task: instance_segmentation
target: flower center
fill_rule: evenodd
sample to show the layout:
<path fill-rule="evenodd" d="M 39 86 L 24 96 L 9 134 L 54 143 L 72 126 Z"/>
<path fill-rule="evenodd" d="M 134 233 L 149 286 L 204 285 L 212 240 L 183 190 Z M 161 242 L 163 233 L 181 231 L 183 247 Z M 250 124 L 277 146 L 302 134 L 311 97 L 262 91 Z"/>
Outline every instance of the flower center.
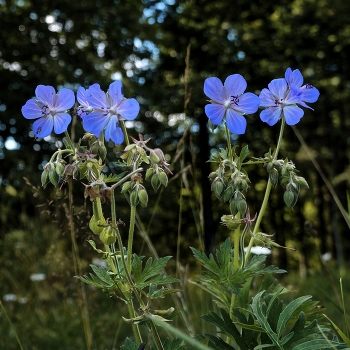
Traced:
<path fill-rule="evenodd" d="M 231 99 L 230 103 L 233 104 L 238 105 L 239 101 L 239 97 L 237 96 L 232 96 L 230 97 Z"/>

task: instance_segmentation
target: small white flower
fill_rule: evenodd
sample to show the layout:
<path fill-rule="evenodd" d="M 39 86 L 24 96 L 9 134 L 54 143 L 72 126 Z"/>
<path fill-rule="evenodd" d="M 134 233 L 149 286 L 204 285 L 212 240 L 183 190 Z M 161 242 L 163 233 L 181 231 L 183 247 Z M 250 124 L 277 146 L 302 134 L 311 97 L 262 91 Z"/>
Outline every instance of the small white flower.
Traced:
<path fill-rule="evenodd" d="M 260 246 L 255 246 L 253 247 L 252 247 L 250 252 L 257 255 L 267 255 L 271 254 L 271 250 L 268 248 Z M 244 249 L 245 253 L 246 252 L 248 248 L 246 246 Z"/>
<path fill-rule="evenodd" d="M 17 300 L 17 296 L 14 294 L 12 293 L 8 293 L 10 294 L 6 294 L 3 296 L 3 300 L 7 302 L 17 301 L 15 300 Z"/>

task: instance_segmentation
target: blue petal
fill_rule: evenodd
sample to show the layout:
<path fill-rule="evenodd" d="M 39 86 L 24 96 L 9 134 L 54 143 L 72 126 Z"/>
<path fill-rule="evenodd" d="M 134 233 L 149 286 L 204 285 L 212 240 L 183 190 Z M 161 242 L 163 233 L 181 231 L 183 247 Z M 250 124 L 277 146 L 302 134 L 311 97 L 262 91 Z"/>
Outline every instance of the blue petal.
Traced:
<path fill-rule="evenodd" d="M 85 95 L 86 90 L 82 87 L 79 87 L 78 91 L 77 92 L 77 98 L 78 102 L 81 106 L 88 107 L 89 105 Z"/>
<path fill-rule="evenodd" d="M 57 97 L 55 104 L 57 111 L 65 111 L 69 109 L 74 105 L 75 101 L 75 96 L 72 90 L 65 88 L 63 88 L 58 92 Z"/>
<path fill-rule="evenodd" d="M 303 93 L 302 100 L 306 102 L 312 103 L 317 101 L 320 94 L 318 90 L 314 87 L 310 87 L 306 85 L 302 87 L 301 88 L 301 89 Z"/>
<path fill-rule="evenodd" d="M 83 126 L 86 131 L 93 133 L 96 137 L 100 136 L 101 132 L 109 121 L 109 117 L 108 117 L 102 113 L 96 111 L 84 116 L 83 120 Z"/>
<path fill-rule="evenodd" d="M 276 99 L 281 100 L 283 100 L 285 97 L 287 90 L 287 83 L 285 79 L 283 78 L 279 78 L 281 79 L 275 79 L 271 81 L 268 85 L 268 87 L 269 89 Z"/>
<path fill-rule="evenodd" d="M 291 68 L 287 68 L 286 72 L 285 73 L 285 78 L 288 84 L 289 85 L 293 85 L 300 88 L 303 83 L 303 77 L 300 71 L 297 69 L 293 71 L 292 72 Z"/>
<path fill-rule="evenodd" d="M 210 77 L 212 78 L 207 78 L 204 83 L 204 94 L 212 100 L 218 103 L 224 104 L 224 99 L 223 86 L 221 80 L 215 77 Z"/>
<path fill-rule="evenodd" d="M 303 96 L 301 89 L 296 87 L 293 84 L 292 86 L 291 84 L 290 89 L 285 99 L 285 103 L 288 104 L 292 104 L 301 103 L 302 101 L 302 94 Z"/>
<path fill-rule="evenodd" d="M 37 120 L 33 123 L 33 130 L 36 137 L 44 138 L 44 137 L 48 136 L 52 132 L 53 126 L 53 117 L 50 115 L 44 118 L 41 118 Z"/>
<path fill-rule="evenodd" d="M 260 102 L 260 100 L 258 96 L 252 93 L 247 92 L 249 93 L 245 93 L 239 97 L 239 100 L 238 105 L 232 105 L 232 108 L 240 112 L 247 114 L 255 113 L 258 109 Z"/>
<path fill-rule="evenodd" d="M 55 105 L 54 104 L 56 93 L 55 89 L 52 86 L 38 85 L 35 91 L 36 96 L 38 100 L 44 104 L 50 106 L 48 107 L 52 107 Z"/>
<path fill-rule="evenodd" d="M 223 119 L 226 109 L 223 105 L 219 104 L 207 104 L 205 107 L 205 112 L 207 116 L 210 120 L 212 124 L 217 125 L 221 123 Z"/>
<path fill-rule="evenodd" d="M 274 106 L 276 105 L 275 101 L 276 99 L 272 93 L 271 92 L 271 91 L 265 88 L 261 91 L 261 92 L 259 96 L 260 100 L 260 107 L 269 107 Z"/>
<path fill-rule="evenodd" d="M 283 108 L 284 114 L 284 116 L 285 120 L 288 125 L 294 125 L 298 123 L 303 116 L 304 115 L 304 111 L 300 108 L 296 106 L 287 106 Z"/>
<path fill-rule="evenodd" d="M 29 119 L 36 119 L 41 117 L 42 115 L 42 110 L 35 101 L 34 99 L 31 99 L 26 102 L 26 103 L 22 108 L 21 110 L 24 117 L 24 118 Z"/>
<path fill-rule="evenodd" d="M 226 123 L 228 128 L 232 133 L 240 135 L 245 133 L 247 123 L 245 118 L 239 113 L 231 109 L 228 109 L 226 115 Z"/>
<path fill-rule="evenodd" d="M 60 134 L 66 131 L 70 123 L 72 118 L 71 117 L 68 113 L 59 113 L 54 116 L 53 125 L 54 123 L 54 131 L 56 134 Z"/>
<path fill-rule="evenodd" d="M 239 96 L 243 94 L 247 86 L 247 85 L 246 81 L 242 75 L 238 74 L 234 74 L 227 77 L 224 83 L 224 86 L 227 92 L 229 97 L 232 96 Z"/>
<path fill-rule="evenodd" d="M 112 116 L 109 121 L 106 127 L 105 132 L 105 138 L 107 142 L 111 140 L 116 144 L 118 144 L 118 145 L 122 143 L 124 139 L 124 135 L 121 128 L 119 126 L 119 121 L 117 116 Z"/>
<path fill-rule="evenodd" d="M 276 107 L 270 107 L 264 110 L 260 113 L 260 119 L 264 122 L 271 126 L 275 125 L 278 121 L 281 115 L 282 109 L 282 108 L 278 106 Z"/>
<path fill-rule="evenodd" d="M 110 106 L 109 105 L 107 101 L 107 99 L 106 94 L 102 91 L 99 84 L 93 84 L 86 90 L 85 95 L 87 100 L 89 104 L 90 105 L 96 109 L 104 109 Z"/>
<path fill-rule="evenodd" d="M 124 119 L 129 120 L 134 120 L 137 116 L 140 110 L 140 106 L 136 99 L 132 98 L 130 98 L 122 101 L 119 106 L 117 110 L 117 113 L 121 115 Z"/>
<path fill-rule="evenodd" d="M 122 90 L 122 84 L 120 81 L 116 81 L 111 84 L 110 85 L 108 91 L 108 96 L 110 100 L 110 105 L 111 107 L 115 107 L 118 106 L 123 99 L 124 97 Z"/>

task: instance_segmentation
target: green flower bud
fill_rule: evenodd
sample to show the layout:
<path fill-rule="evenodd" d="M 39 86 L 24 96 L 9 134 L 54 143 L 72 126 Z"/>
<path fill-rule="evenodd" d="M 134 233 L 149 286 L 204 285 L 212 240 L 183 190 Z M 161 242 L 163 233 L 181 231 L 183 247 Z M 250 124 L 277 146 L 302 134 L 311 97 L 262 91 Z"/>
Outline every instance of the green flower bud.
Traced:
<path fill-rule="evenodd" d="M 235 200 L 231 200 L 230 203 L 230 211 L 233 216 L 235 216 L 236 215 L 238 211 L 237 208 L 237 204 Z"/>
<path fill-rule="evenodd" d="M 139 201 L 138 195 L 138 191 L 137 190 L 133 190 L 130 194 L 130 204 L 135 207 L 136 207 Z"/>
<path fill-rule="evenodd" d="M 154 163 L 159 163 L 160 160 L 156 153 L 152 150 L 150 152 L 150 160 Z"/>
<path fill-rule="evenodd" d="M 286 167 L 283 167 L 281 171 L 282 178 L 283 177 L 289 176 L 288 175 L 288 171 Z"/>
<path fill-rule="evenodd" d="M 64 161 L 60 161 L 62 162 L 57 162 L 55 165 L 55 170 L 58 175 L 60 175 L 64 172 L 65 166 Z"/>
<path fill-rule="evenodd" d="M 131 187 L 131 183 L 132 182 L 128 181 L 124 183 L 121 190 L 122 193 L 129 191 Z"/>
<path fill-rule="evenodd" d="M 147 169 L 145 177 L 146 181 L 147 180 L 154 174 L 154 170 L 152 168 L 148 168 L 150 169 Z"/>
<path fill-rule="evenodd" d="M 237 201 L 237 204 L 236 202 L 238 212 L 242 215 L 240 216 L 244 216 L 247 210 L 247 204 L 245 199 L 241 199 Z"/>
<path fill-rule="evenodd" d="M 306 188 L 308 189 L 309 187 L 307 181 L 302 177 L 296 177 L 296 179 L 297 183 L 301 186 L 300 187 Z"/>
<path fill-rule="evenodd" d="M 44 169 L 41 175 L 41 182 L 42 186 L 46 185 L 49 181 L 48 180 L 49 173 L 48 171 Z"/>
<path fill-rule="evenodd" d="M 162 171 L 158 174 L 158 178 L 161 184 L 165 187 L 167 186 L 168 182 L 168 178 L 165 172 L 163 171 Z"/>
<path fill-rule="evenodd" d="M 225 203 L 226 202 L 228 201 L 232 198 L 233 192 L 233 191 L 232 187 L 227 187 L 224 192 L 223 198 Z"/>
<path fill-rule="evenodd" d="M 243 179 L 241 181 L 241 188 L 243 191 L 247 191 L 249 187 L 248 184 L 247 180 Z"/>
<path fill-rule="evenodd" d="M 159 187 L 159 183 L 158 174 L 154 174 L 151 179 L 151 184 L 155 192 L 157 191 Z"/>
<path fill-rule="evenodd" d="M 241 222 L 238 218 L 237 220 L 233 215 L 225 215 L 221 217 L 222 224 L 223 224 L 226 226 L 231 230 L 235 230 L 240 226 Z"/>
<path fill-rule="evenodd" d="M 103 244 L 108 245 L 112 244 L 116 242 L 116 236 L 117 238 L 116 230 L 110 226 L 104 228 L 103 229 L 100 235 L 100 240 L 101 240 Z"/>
<path fill-rule="evenodd" d="M 222 193 L 224 189 L 224 185 L 222 181 L 220 179 L 216 179 L 212 184 L 212 186 L 211 187 L 218 199 L 219 198 L 220 198 Z"/>
<path fill-rule="evenodd" d="M 285 203 L 288 207 L 292 207 L 295 200 L 295 196 L 293 192 L 291 191 L 285 191 L 284 194 L 283 198 Z"/>
<path fill-rule="evenodd" d="M 278 178 L 279 178 L 277 169 L 275 168 L 274 168 L 270 171 L 269 176 L 269 178 L 273 186 L 276 186 L 278 183 Z"/>
<path fill-rule="evenodd" d="M 216 178 L 217 174 L 216 172 L 211 172 L 209 175 L 209 179 L 212 180 L 214 180 Z"/>
<path fill-rule="evenodd" d="M 267 171 L 270 172 L 274 167 L 274 166 L 273 162 L 269 162 L 266 167 Z"/>
<path fill-rule="evenodd" d="M 144 189 L 142 189 L 137 192 L 139 201 L 143 204 L 146 205 L 147 205 L 148 201 L 148 195 L 146 190 Z"/>
<path fill-rule="evenodd" d="M 236 177 L 234 180 L 233 184 L 235 188 L 239 188 L 241 184 L 242 180 L 240 177 Z"/>
<path fill-rule="evenodd" d="M 101 220 L 96 220 L 95 216 L 93 215 L 90 220 L 89 225 L 89 227 L 94 234 L 101 234 L 104 228 L 104 227 L 100 225 L 106 225 L 106 221 L 103 217 Z"/>
<path fill-rule="evenodd" d="M 59 176 L 56 171 L 55 169 L 51 170 L 50 169 L 48 176 L 49 174 L 49 179 L 52 184 L 56 187 L 58 184 L 59 180 Z"/>

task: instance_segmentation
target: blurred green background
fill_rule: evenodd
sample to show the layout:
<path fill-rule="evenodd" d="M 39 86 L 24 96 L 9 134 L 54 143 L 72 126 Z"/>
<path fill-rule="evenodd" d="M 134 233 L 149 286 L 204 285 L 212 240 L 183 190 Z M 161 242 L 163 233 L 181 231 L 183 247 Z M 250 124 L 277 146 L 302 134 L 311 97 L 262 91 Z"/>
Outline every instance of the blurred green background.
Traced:
<path fill-rule="evenodd" d="M 40 187 L 40 176 L 43 166 L 57 147 L 62 135 L 36 140 L 31 130 L 31 122 L 21 116 L 21 107 L 33 95 L 37 84 L 76 89 L 98 82 L 105 91 L 113 80 L 122 79 L 125 97 L 134 97 L 141 103 L 141 112 L 136 121 L 127 125 L 132 136 L 142 133 L 154 147 L 160 147 L 169 158 L 175 175 L 162 194 L 150 192 L 149 208 L 139 210 L 138 232 L 147 232 L 157 252 L 179 258 L 182 265 L 189 267 L 188 277 L 194 277 L 198 267 L 194 265 L 189 246 L 212 251 L 227 237 L 227 231 L 219 223 L 220 216 L 229 212 L 212 195 L 207 177 L 210 171 L 209 156 L 214 149 L 226 145 L 223 135 L 209 131 L 203 108 L 206 103 L 203 87 L 204 78 L 215 76 L 223 80 L 230 74 L 241 73 L 248 82 L 248 90 L 258 94 L 274 78 L 283 77 L 286 68 L 300 69 L 306 82 L 316 86 L 321 93 L 318 102 L 312 105 L 315 111 L 307 110 L 296 130 L 287 128 L 280 156 L 292 159 L 311 187 L 302 193 L 294 209 L 284 208 L 282 187 L 274 189 L 262 229 L 282 245 L 297 248 L 296 252 L 274 248 L 270 262 L 289 271 L 282 282 L 302 294 L 311 294 L 327 308 L 327 314 L 342 326 L 342 319 L 337 296 L 339 276 L 343 276 L 345 298 L 349 296 L 350 283 L 345 272 L 349 266 L 350 234 L 344 215 L 348 217 L 350 94 L 350 2 L 341 0 L 245 1 L 167 0 L 163 1 L 103 0 L 52 1 L 0 0 L 0 299 L 25 349 L 85 349 L 85 343 L 80 306 L 79 288 L 75 275 L 72 242 L 78 242 L 82 273 L 89 273 L 89 263 L 102 263 L 86 241 L 93 238 L 87 226 L 92 206 L 83 199 L 83 184 L 74 182 L 74 230 L 69 231 L 67 188 Z M 85 288 L 95 349 L 116 348 L 128 334 L 128 328 L 119 320 L 124 311 L 122 304 L 105 296 L 98 290 Z M 269 127 L 261 122 L 257 113 L 247 117 L 248 125 L 246 134 L 232 140 L 241 146 L 249 145 L 251 156 L 259 157 L 276 145 L 279 127 Z M 252 167 L 249 175 L 253 185 L 247 196 L 251 214 L 259 209 L 267 177 L 264 169 Z M 14 333 L 2 309 L 0 315 L 0 349 L 18 349 Z M 135 252 L 152 257 L 152 249 L 139 234 L 135 240 Z M 206 306 L 196 304 L 196 290 L 190 288 L 187 301 L 193 313 L 199 315 Z M 128 221 L 128 207 L 124 195 L 119 195 L 117 204 L 121 219 Z M 108 148 L 108 158 L 115 162 L 123 147 L 111 144 Z M 75 140 L 82 136 L 83 130 L 78 120 L 71 131 Z M 299 132 L 309 149 L 303 147 L 295 132 Z M 170 273 L 177 273 L 174 261 Z M 342 215 L 339 203 L 345 208 Z M 311 160 L 319 164 L 317 170 Z M 340 200 L 336 204 L 334 192 Z"/>

